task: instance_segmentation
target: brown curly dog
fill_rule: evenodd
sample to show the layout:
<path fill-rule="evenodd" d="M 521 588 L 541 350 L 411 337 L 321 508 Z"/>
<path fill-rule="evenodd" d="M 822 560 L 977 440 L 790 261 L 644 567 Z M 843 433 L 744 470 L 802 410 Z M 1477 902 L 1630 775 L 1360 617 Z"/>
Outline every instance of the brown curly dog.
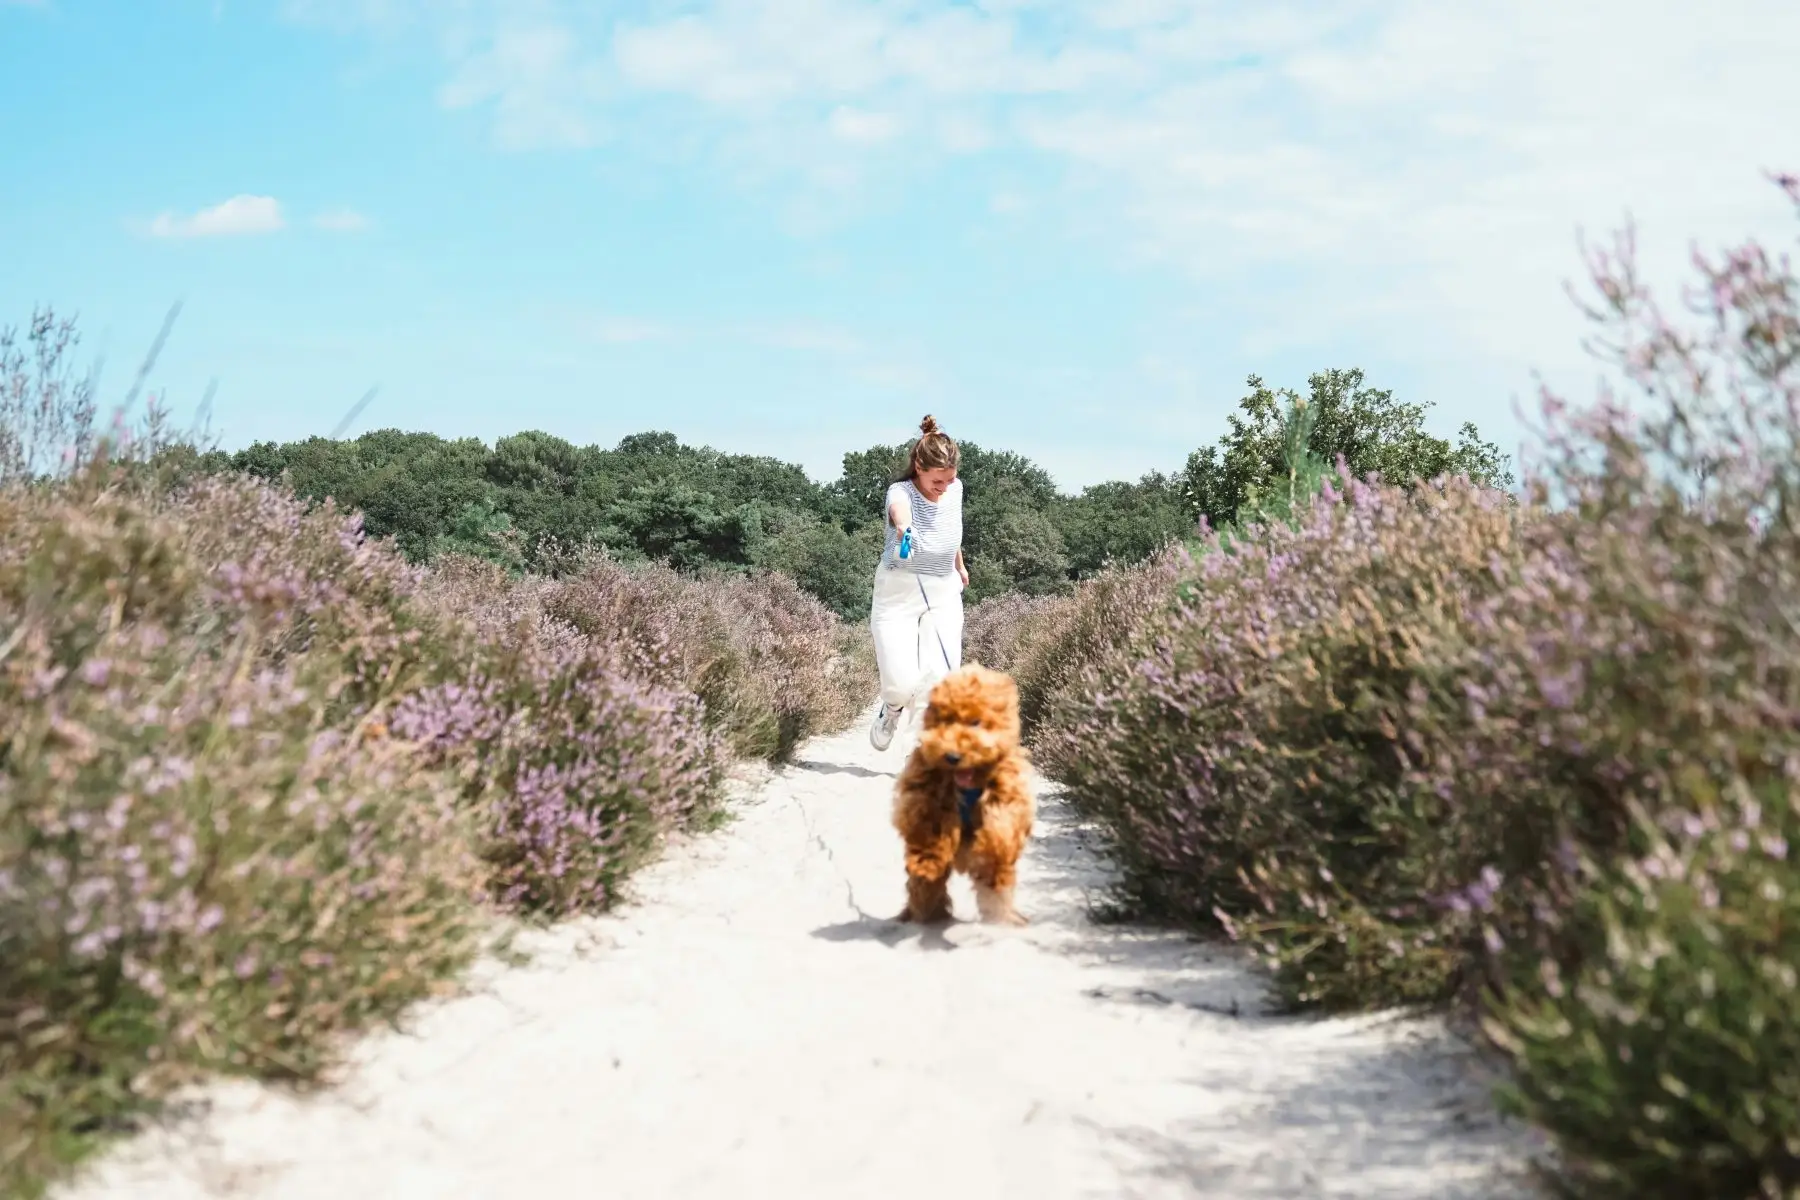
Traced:
<path fill-rule="evenodd" d="M 1027 755 L 1020 743 L 1018 695 L 1014 681 L 1004 674 L 971 664 L 955 672 L 932 688 L 919 740 L 898 781 L 893 822 L 904 840 L 908 900 L 898 920 L 930 923 L 952 918 L 947 882 L 952 869 L 966 873 L 974 882 L 981 920 L 1022 926 L 1027 920 L 1012 907 L 1017 864 L 1033 826 L 1034 802 L 1027 783 Z"/>

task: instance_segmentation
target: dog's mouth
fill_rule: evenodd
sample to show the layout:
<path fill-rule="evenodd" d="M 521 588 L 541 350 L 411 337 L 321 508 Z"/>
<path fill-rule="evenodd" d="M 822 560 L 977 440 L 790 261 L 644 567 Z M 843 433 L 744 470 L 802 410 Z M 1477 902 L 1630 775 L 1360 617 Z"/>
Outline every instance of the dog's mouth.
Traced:
<path fill-rule="evenodd" d="M 976 787 L 976 772 L 971 769 L 958 769 L 953 774 L 953 780 L 957 788 L 965 790 Z"/>

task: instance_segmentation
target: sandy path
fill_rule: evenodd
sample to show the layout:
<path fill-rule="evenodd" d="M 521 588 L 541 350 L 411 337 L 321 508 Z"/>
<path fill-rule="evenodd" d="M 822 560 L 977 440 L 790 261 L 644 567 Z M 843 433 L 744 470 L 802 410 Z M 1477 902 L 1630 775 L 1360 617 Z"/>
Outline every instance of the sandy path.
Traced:
<path fill-rule="evenodd" d="M 637 901 L 618 912 L 532 936 L 530 966 L 478 968 L 470 995 L 421 1010 L 406 1031 L 361 1041 L 343 1087 L 305 1099 L 243 1083 L 208 1088 L 205 1114 L 122 1146 L 61 1196 L 148 1199 L 225 1195 L 304 1200 L 566 1196 L 628 1198 L 753 1197 L 1368 1197 L 1455 1200 L 1517 1195 L 1496 1170 L 1520 1162 L 1530 1142 L 1494 1118 L 1463 1051 L 1431 1023 L 1258 1017 L 1260 985 L 1229 951 L 1154 932 L 1088 924 L 1083 897 L 1103 879 L 1072 817 L 1046 792 L 1037 836 L 1023 863 L 1019 905 L 1035 922 L 1022 932 L 965 924 L 926 934 L 885 921 L 902 902 L 898 843 L 886 816 L 898 750 L 876 755 L 860 729 L 804 747 L 799 763 L 739 792 L 738 819 L 722 833 L 682 844 L 636 881 Z M 962 916 L 974 910 L 965 884 L 955 893 Z"/>

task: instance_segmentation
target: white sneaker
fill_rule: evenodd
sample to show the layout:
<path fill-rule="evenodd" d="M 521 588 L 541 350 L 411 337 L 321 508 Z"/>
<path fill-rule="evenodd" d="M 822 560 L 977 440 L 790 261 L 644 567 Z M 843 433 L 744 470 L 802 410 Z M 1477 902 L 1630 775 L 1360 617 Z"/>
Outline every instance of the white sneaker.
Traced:
<path fill-rule="evenodd" d="M 872 746 L 879 751 L 885 751 L 892 743 L 904 710 L 890 706 L 884 701 L 878 711 L 870 728 L 869 735 Z"/>

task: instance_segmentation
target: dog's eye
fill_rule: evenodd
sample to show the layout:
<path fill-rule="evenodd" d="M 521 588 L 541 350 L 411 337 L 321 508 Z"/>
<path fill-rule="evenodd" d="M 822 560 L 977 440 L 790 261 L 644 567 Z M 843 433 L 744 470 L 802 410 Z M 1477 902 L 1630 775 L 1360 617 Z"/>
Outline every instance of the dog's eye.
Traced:
<path fill-rule="evenodd" d="M 967 719 L 966 723 L 971 726 L 976 727 L 980 727 L 982 723 L 981 719 L 977 717 L 972 717 Z"/>

